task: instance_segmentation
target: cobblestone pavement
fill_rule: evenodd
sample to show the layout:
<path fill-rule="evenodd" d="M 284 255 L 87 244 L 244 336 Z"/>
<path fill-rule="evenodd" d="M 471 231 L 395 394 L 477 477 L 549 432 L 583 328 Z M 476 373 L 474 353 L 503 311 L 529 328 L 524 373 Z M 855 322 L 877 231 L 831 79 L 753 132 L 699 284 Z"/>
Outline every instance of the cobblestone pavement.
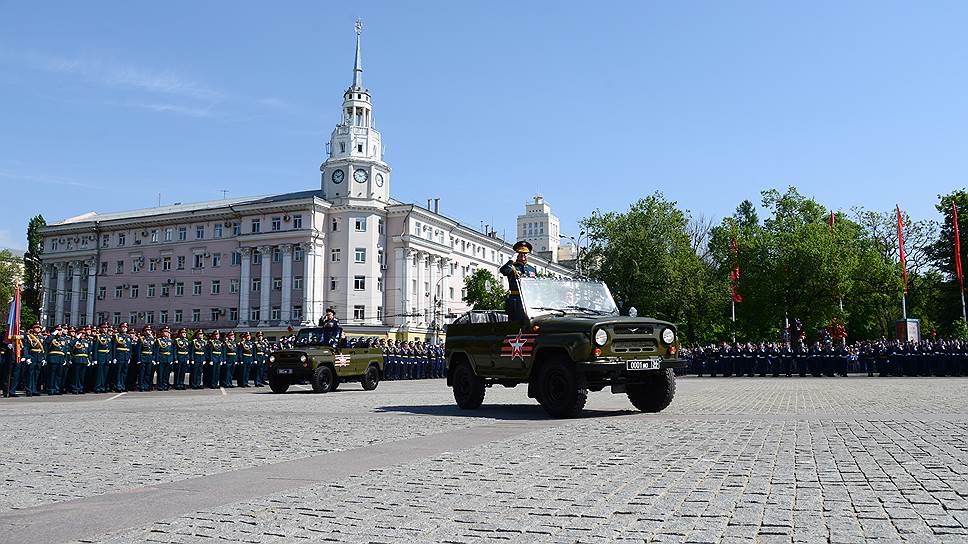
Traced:
<path fill-rule="evenodd" d="M 968 542 L 968 379 L 947 378 L 752 378 L 682 378 L 674 404 L 659 415 L 635 413 L 623 395 L 591 394 L 586 418 L 549 422 L 521 389 L 492 388 L 479 412 L 460 412 L 441 381 L 383 383 L 377 391 L 348 390 L 326 395 L 263 395 L 248 391 L 130 394 L 108 401 L 109 395 L 0 402 L 4 463 L 0 509 L 0 542 L 4 542 L 4 514 L 42 512 L 72 498 L 89 497 L 215 474 L 245 476 L 275 463 L 317 455 L 322 461 L 340 451 L 359 454 L 406 439 L 435 440 L 458 433 L 484 437 L 469 447 L 408 455 L 338 478 L 326 479 L 326 462 L 313 465 L 316 478 L 233 502 L 213 500 L 209 507 L 93 535 L 79 519 L 77 539 L 96 542 L 496 542 Z M 513 427 L 513 432 L 489 440 L 487 430 Z"/>

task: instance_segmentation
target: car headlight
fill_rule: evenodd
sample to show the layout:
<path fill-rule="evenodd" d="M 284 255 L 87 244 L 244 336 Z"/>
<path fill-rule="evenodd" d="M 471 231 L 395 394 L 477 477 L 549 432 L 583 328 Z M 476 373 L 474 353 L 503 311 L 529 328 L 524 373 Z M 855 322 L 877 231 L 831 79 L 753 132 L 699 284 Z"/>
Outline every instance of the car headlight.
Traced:
<path fill-rule="evenodd" d="M 300 355 L 300 362 L 305 362 L 307 361 L 307 357 L 306 355 L 302 355 L 301 357 Z"/>
<path fill-rule="evenodd" d="M 274 363 L 275 361 L 276 360 L 274 355 L 271 355 L 268 359 L 268 360 L 270 363 Z"/>
<path fill-rule="evenodd" d="M 675 341 L 676 337 L 674 330 L 670 328 L 665 328 L 661 334 L 661 338 L 663 342 L 667 344 L 671 344 Z"/>
<path fill-rule="evenodd" d="M 605 345 L 608 341 L 608 334 L 606 330 L 602 329 L 598 329 L 595 334 L 594 338 L 595 344 L 601 347 Z"/>

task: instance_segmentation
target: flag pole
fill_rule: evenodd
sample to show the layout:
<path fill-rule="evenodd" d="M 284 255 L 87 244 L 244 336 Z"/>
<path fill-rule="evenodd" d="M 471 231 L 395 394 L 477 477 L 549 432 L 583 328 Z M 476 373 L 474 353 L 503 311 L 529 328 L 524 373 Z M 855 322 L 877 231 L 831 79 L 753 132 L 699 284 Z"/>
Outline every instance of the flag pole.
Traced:
<path fill-rule="evenodd" d="M 736 304 L 735 299 L 731 299 L 732 317 L 732 325 L 733 323 L 732 332 L 732 340 L 734 344 L 736 341 L 736 333 L 735 329 L 736 315 Z"/>

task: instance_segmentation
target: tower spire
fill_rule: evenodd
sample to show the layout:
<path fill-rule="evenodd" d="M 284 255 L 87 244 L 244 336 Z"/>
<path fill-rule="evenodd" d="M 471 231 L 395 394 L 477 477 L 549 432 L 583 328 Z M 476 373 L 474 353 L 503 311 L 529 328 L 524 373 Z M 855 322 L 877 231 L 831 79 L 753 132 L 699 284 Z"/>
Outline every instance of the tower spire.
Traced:
<path fill-rule="evenodd" d="M 353 88 L 362 88 L 362 71 L 363 73 L 361 58 L 360 36 L 362 32 L 363 28 L 362 20 L 358 18 L 355 23 L 356 41 L 356 52 L 354 66 Z"/>

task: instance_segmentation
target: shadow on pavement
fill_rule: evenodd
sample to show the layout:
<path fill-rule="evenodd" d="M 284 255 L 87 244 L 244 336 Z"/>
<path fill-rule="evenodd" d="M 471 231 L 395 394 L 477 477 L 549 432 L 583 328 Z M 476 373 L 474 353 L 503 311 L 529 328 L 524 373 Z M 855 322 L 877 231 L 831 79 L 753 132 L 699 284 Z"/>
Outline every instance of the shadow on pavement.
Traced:
<path fill-rule="evenodd" d="M 502 420 L 553 420 L 540 406 L 532 404 L 522 404 L 484 405 L 475 410 L 464 410 L 453 404 L 445 405 L 405 406 L 384 406 L 375 408 L 375 412 L 398 413 L 404 413 L 416 415 L 442 416 L 476 418 L 484 418 Z M 639 413 L 631 410 L 591 410 L 587 409 L 582 412 L 581 419 L 629 415 Z"/>

